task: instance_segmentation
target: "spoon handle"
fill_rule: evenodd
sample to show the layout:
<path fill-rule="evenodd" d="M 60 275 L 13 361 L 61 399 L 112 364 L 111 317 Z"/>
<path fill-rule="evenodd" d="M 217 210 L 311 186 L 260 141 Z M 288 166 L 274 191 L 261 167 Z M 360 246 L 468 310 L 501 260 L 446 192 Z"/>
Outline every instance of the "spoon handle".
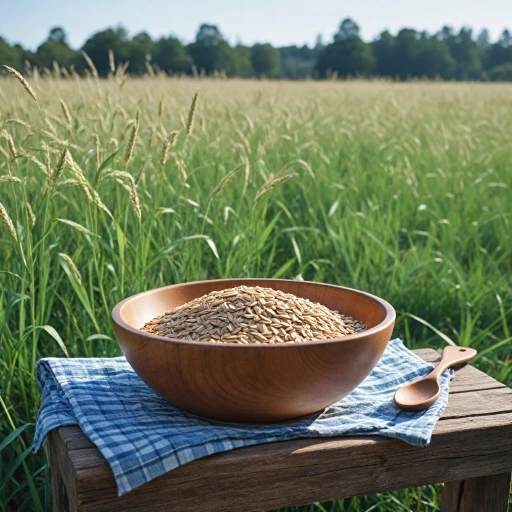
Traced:
<path fill-rule="evenodd" d="M 477 352 L 476 350 L 468 347 L 452 346 L 446 346 L 443 351 L 442 358 L 437 367 L 433 371 L 430 375 L 438 377 L 447 369 L 464 363 L 472 359 L 476 356 Z"/>

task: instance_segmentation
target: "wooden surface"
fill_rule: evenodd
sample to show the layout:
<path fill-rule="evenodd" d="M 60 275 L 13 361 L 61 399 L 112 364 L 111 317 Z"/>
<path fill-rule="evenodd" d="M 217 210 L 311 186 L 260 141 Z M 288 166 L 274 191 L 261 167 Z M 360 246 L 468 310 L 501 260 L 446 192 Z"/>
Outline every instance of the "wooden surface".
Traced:
<path fill-rule="evenodd" d="M 462 481 L 450 482 L 445 485 L 443 492 L 441 506 L 442 511 L 459 512 L 508 512 L 509 495 L 511 480 L 511 472 L 496 475 L 486 476 L 469 479 Z"/>
<path fill-rule="evenodd" d="M 248 512 L 259 512 L 285 506 L 310 503 L 441 482 L 468 481 L 463 501 L 474 500 L 474 489 L 481 488 L 503 502 L 505 491 L 502 478 L 481 481 L 480 477 L 510 473 L 512 469 L 512 390 L 469 365 L 457 372 L 451 387 L 448 407 L 436 427 L 429 448 L 416 448 L 399 441 L 381 437 L 344 437 L 328 439 L 307 439 L 274 443 L 239 449 L 194 461 L 164 475 L 119 498 L 111 470 L 104 458 L 78 427 L 64 427 L 52 432 L 49 437 L 51 452 L 67 489 L 72 510 L 99 512 L 121 510 L 125 512 L 145 510 Z M 434 350 L 415 351 L 427 361 L 435 361 L 440 357 Z M 444 507 L 443 512 L 459 510 Z"/>
<path fill-rule="evenodd" d="M 382 355 L 390 338 L 395 320 L 395 311 L 388 303 L 377 297 L 357 290 L 321 283 L 268 279 L 232 279 L 194 282 L 169 286 L 148 291 L 129 298 L 116 305 L 112 313 L 115 335 L 127 360 L 143 381 L 157 393 L 185 410 L 204 417 L 231 422 L 268 423 L 290 420 L 323 410 L 347 395 L 367 377 Z M 317 302 L 364 322 L 369 328 L 365 331 L 340 338 L 310 342 L 273 344 L 219 344 L 168 338 L 141 331 L 140 327 L 152 319 L 205 294 L 241 285 L 268 287 Z"/>

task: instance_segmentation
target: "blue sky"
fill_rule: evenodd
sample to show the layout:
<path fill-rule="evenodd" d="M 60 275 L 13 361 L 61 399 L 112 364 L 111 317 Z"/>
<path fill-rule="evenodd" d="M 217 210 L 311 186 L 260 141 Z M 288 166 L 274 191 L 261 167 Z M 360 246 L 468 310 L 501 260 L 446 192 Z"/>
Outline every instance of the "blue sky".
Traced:
<path fill-rule="evenodd" d="M 0 35 L 12 42 L 19 42 L 33 50 L 46 38 L 50 28 L 57 25 L 63 26 L 67 32 L 70 45 L 80 47 L 92 32 L 122 23 L 132 35 L 145 29 L 154 37 L 173 33 L 186 42 L 193 40 L 199 24 L 205 22 L 217 24 L 231 43 L 240 40 L 248 45 L 258 41 L 280 45 L 314 43 L 317 35 L 322 34 L 325 42 L 330 41 L 340 20 L 345 17 L 352 17 L 361 26 L 364 39 L 371 39 L 384 29 L 394 32 L 405 26 L 435 32 L 445 23 L 457 27 L 468 24 L 478 32 L 483 26 L 489 29 L 493 40 L 497 38 L 507 23 L 512 30 L 512 0 L 307 0 L 144 0 L 0 0 Z"/>

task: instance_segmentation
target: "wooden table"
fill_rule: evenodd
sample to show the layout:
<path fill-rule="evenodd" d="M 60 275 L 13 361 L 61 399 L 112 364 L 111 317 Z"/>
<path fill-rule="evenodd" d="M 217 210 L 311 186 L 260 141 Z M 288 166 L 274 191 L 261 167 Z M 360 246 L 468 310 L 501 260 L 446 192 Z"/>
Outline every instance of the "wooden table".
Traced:
<path fill-rule="evenodd" d="M 63 427 L 50 432 L 46 446 L 52 471 L 53 511 L 111 511 L 186 511 L 259 512 L 275 508 L 375 493 L 428 484 L 445 482 L 442 503 L 442 511 L 479 512 L 507 512 L 512 469 L 512 390 L 471 366 L 467 366 L 457 372 L 451 385 L 448 408 L 436 426 L 429 448 L 416 448 L 399 441 L 377 436 L 303 440 L 280 442 L 239 449 L 197 460 L 159 477 L 122 497 L 118 497 L 116 485 L 108 463 L 78 427 Z M 431 363 L 440 357 L 433 349 L 415 351 L 419 356 Z"/>

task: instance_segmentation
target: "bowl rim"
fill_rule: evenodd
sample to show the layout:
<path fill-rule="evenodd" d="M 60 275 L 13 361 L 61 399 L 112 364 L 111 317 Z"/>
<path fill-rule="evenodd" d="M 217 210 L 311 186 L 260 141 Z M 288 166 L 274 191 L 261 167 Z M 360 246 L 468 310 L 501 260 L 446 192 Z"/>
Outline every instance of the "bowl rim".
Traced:
<path fill-rule="evenodd" d="M 283 349 L 302 346 L 315 346 L 334 343 L 346 342 L 361 339 L 387 328 L 396 321 L 396 310 L 385 300 L 375 295 L 353 288 L 325 283 L 310 281 L 299 281 L 282 279 L 262 278 L 230 278 L 228 279 L 218 279 L 195 281 L 191 281 L 169 285 L 144 291 L 128 297 L 116 304 L 111 313 L 113 323 L 124 330 L 136 335 L 142 336 L 150 340 L 167 343 L 176 343 L 182 345 L 199 346 L 221 349 Z M 203 341 L 187 340 L 167 337 L 145 332 L 130 325 L 121 318 L 121 311 L 126 304 L 136 298 L 160 290 L 180 285 L 208 283 L 215 282 L 220 283 L 232 281 L 253 281 L 276 282 L 288 282 L 309 284 L 317 286 L 344 289 L 367 297 L 379 303 L 385 310 L 385 316 L 382 322 L 371 328 L 358 333 L 330 339 L 309 341 L 297 343 L 267 344 L 213 343 Z"/>

